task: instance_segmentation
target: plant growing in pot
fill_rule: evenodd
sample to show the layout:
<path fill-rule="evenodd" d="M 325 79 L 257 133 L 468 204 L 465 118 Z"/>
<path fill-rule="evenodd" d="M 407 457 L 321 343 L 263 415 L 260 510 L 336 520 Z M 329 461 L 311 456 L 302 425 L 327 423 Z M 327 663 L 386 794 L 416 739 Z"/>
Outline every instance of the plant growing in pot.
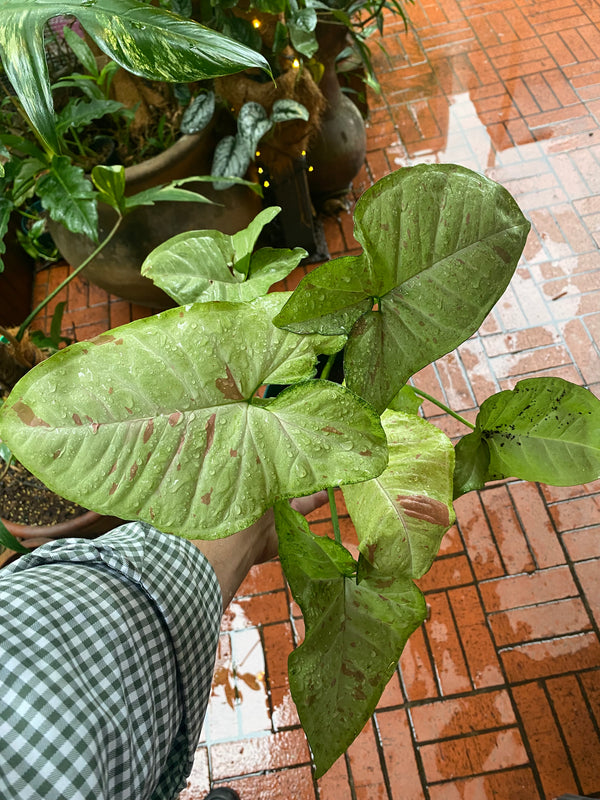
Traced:
<path fill-rule="evenodd" d="M 0 544 L 15 553 L 23 551 L 23 541 L 29 549 L 51 539 L 71 536 L 95 536 L 110 529 L 120 522 L 118 518 L 89 511 L 54 494 L 15 460 L 12 453 L 0 438 L 0 461 L 5 465 L 0 471 Z M 272 284 L 286 277 L 307 253 L 301 248 L 290 250 L 263 248 L 253 255 L 256 243 L 265 225 L 272 221 L 280 209 L 268 207 L 258 215 L 248 228 L 231 236 L 215 231 L 198 231 L 193 234 L 195 242 L 204 242 L 204 252 L 199 252 L 212 266 L 211 274 L 216 280 L 205 283 L 209 293 L 219 292 L 219 284 L 224 280 L 239 299 L 250 299 L 267 291 Z M 40 331 L 31 332 L 29 326 L 40 310 L 52 300 L 76 275 L 76 270 L 67 279 L 40 303 L 18 329 L 10 331 L 0 327 L 0 406 L 4 396 L 27 371 L 59 350 L 70 341 L 60 335 L 64 303 L 58 303 L 53 316 L 51 333 L 47 336 Z M 159 187 L 125 199 L 123 169 L 96 167 L 92 174 L 98 186 L 104 185 L 104 200 L 112 205 L 119 216 L 135 206 L 137 200 L 147 202 L 182 192 L 175 187 Z M 176 300 L 179 292 L 184 300 L 188 289 L 185 278 L 181 284 L 174 278 L 171 294 Z M 231 267 L 214 260 L 215 250 L 224 256 L 229 252 L 236 255 Z M 155 255 L 160 259 L 160 247 Z M 176 245 L 177 236 L 172 241 Z"/>
<path fill-rule="evenodd" d="M 361 731 L 395 667 L 406 640 L 425 618 L 425 602 L 414 581 L 428 570 L 454 517 L 452 499 L 489 481 L 511 476 L 561 485 L 587 482 L 600 476 L 600 401 L 585 389 L 553 377 L 528 380 L 485 400 L 470 433 L 454 448 L 445 434 L 415 413 L 421 391 L 406 383 L 417 370 L 459 345 L 474 333 L 509 283 L 530 227 L 508 192 L 490 180 L 454 165 L 421 165 L 390 174 L 367 191 L 355 206 L 355 235 L 364 252 L 325 263 L 307 276 L 294 292 L 261 296 L 257 272 L 265 256 L 241 255 L 244 244 L 215 234 L 181 234 L 150 255 L 144 270 L 185 305 L 130 324 L 60 352 L 24 376 L 0 412 L 0 434 L 16 455 L 50 486 L 97 509 L 148 522 L 165 531 L 188 537 L 220 538 L 246 527 L 274 504 L 283 567 L 306 620 L 306 638 L 289 661 L 291 689 L 315 759 L 317 776 L 323 774 Z M 334 522 L 335 540 L 312 535 L 304 518 L 291 509 L 286 499 L 341 485 L 360 542 L 358 561 L 344 548 Z M 330 367 L 343 352 L 344 386 L 330 380 Z M 264 397 L 264 383 L 287 386 L 276 398 Z M 317 354 L 328 356 L 319 380 L 313 377 Z"/>
<path fill-rule="evenodd" d="M 192 13 L 203 22 L 250 44 L 268 59 L 283 91 L 298 93 L 287 95 L 305 104 L 310 114 L 296 141 L 274 142 L 272 151 L 261 147 L 262 166 L 276 180 L 280 180 L 287 166 L 283 154 L 296 158 L 306 152 L 309 166 L 308 184 L 313 201 L 319 209 L 334 210 L 340 205 L 330 199 L 347 195 L 351 181 L 363 165 L 366 149 L 366 137 L 363 119 L 356 106 L 341 89 L 337 73 L 339 62 L 354 55 L 362 66 L 365 83 L 378 92 L 379 87 L 369 50 L 369 37 L 376 32 L 382 32 L 385 18 L 396 14 L 406 23 L 405 6 L 398 0 L 327 0 L 323 2 L 279 0 L 266 4 L 257 0 L 248 4 L 234 3 L 192 6 Z M 237 114 L 245 101 L 252 100 L 268 105 L 269 87 L 250 71 L 241 81 L 225 77 L 216 81 L 216 91 Z"/>
<path fill-rule="evenodd" d="M 114 72 L 110 65 L 93 75 L 94 66 L 82 40 L 74 34 L 69 38 L 79 56 L 86 62 L 95 81 L 78 80 L 79 89 L 87 83 L 88 95 L 69 104 L 63 118 L 57 118 L 53 108 L 53 99 L 45 56 L 43 31 L 46 21 L 58 14 L 71 13 L 99 50 L 130 73 L 148 80 L 185 83 L 231 73 L 250 66 L 268 71 L 268 64 L 258 53 L 194 22 L 134 0 L 107 0 L 86 4 L 71 0 L 57 6 L 50 3 L 41 6 L 31 0 L 1 0 L 0 59 L 16 95 L 12 99 L 31 138 L 28 142 L 5 135 L 3 157 L 11 156 L 0 189 L 0 234 L 4 236 L 11 213 L 33 194 L 41 196 L 43 209 L 66 229 L 89 238 L 91 251 L 98 240 L 98 192 L 78 162 L 78 143 L 70 144 L 69 138 L 75 124 L 95 119 L 104 111 L 119 114 L 114 102 L 91 91 L 102 88 L 102 79 Z M 174 145 L 176 159 L 195 158 L 194 146 L 199 144 L 195 137 L 185 137 Z M 139 177 L 133 192 L 148 188 Z M 102 232 L 107 233 L 113 223 L 112 219 Z M 171 57 L 163 58 L 167 47 Z M 257 209 L 253 207 L 250 219 Z"/>
<path fill-rule="evenodd" d="M 104 111 L 119 112 L 118 104 L 97 95 L 106 85 L 114 70 L 110 65 L 96 72 L 86 94 L 89 101 L 73 103 L 59 125 L 54 113 L 44 46 L 43 32 L 46 21 L 60 12 L 73 11 L 98 46 L 136 74 L 159 80 L 189 80 L 234 71 L 250 64 L 266 67 L 266 62 L 254 52 L 196 24 L 159 10 L 126 0 L 95 3 L 93 8 L 73 2 L 57 7 L 49 3 L 42 8 L 36 2 L 4 0 L 0 5 L 3 23 L 0 33 L 0 55 L 4 69 L 19 100 L 11 97 L 34 141 L 5 135 L 0 151 L 3 161 L 0 171 L 0 233 L 4 235 L 10 216 L 23 200 L 35 192 L 41 195 L 48 211 L 72 230 L 86 233 L 97 243 L 97 252 L 109 244 L 123 218 L 142 206 L 152 205 L 157 201 L 203 201 L 200 195 L 180 188 L 178 183 L 146 190 L 133 197 L 125 197 L 125 181 L 123 168 L 94 167 L 91 179 L 85 177 L 83 169 L 75 164 L 66 142 L 65 131 L 69 123 L 97 118 Z M 30 343 L 27 330 L 36 313 L 65 286 L 65 282 L 39 305 L 15 331 L 2 330 L 0 345 L 0 382 L 5 387 L 46 355 Z M 97 203 L 104 200 L 113 210 L 113 229 L 98 243 Z M 73 34 L 74 49 L 93 71 L 86 45 Z M 91 513 L 78 518 L 77 525 L 93 524 L 98 530 L 98 514 Z M 73 534 L 73 527 L 69 523 L 64 531 L 53 526 L 53 536 Z M 166 45 L 178 57 L 166 65 L 163 56 Z M 28 534 L 37 538 L 51 534 L 38 528 Z M 89 262 L 88 258 L 67 280 L 72 279 Z M 25 530 L 18 528 L 19 537 L 23 537 Z"/>

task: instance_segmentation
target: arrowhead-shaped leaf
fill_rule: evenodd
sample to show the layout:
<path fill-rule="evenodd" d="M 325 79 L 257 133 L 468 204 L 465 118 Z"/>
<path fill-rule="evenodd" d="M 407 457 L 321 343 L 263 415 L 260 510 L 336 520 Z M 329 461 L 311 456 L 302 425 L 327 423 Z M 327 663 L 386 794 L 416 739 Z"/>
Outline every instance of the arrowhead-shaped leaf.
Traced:
<path fill-rule="evenodd" d="M 506 477 L 513 477 L 561 486 L 582 484 L 600 478 L 600 401 L 588 390 L 556 377 L 526 379 L 518 383 L 512 391 L 505 391 L 488 398 L 482 405 L 476 421 L 476 431 L 461 440 L 456 453 L 460 474 L 468 476 L 471 471 L 475 476 L 470 483 L 463 478 L 454 489 L 457 496 L 471 488 L 480 488 L 483 475 L 483 482 Z M 484 474 L 485 449 L 489 450 L 489 464 Z M 481 465 L 473 470 L 471 465 L 474 461 Z"/>
<path fill-rule="evenodd" d="M 249 271 L 251 257 L 258 239 L 266 225 L 270 223 L 280 213 L 281 209 L 279 206 L 269 206 L 257 214 L 247 227 L 237 232 L 232 235 L 232 241 L 235 258 L 235 270 L 246 277 Z"/>
<path fill-rule="evenodd" d="M 477 173 L 455 165 L 433 164 L 404 168 L 379 181 L 358 200 L 355 213 L 355 237 L 363 245 L 364 253 L 340 269 L 333 261 L 315 270 L 301 282 L 290 305 L 292 310 L 285 309 L 275 323 L 294 330 L 345 331 L 354 318 L 344 361 L 347 386 L 373 404 L 381 413 L 412 374 L 465 341 L 478 327 L 508 285 L 531 227 L 506 189 Z M 328 295 L 323 312 L 324 324 L 309 322 L 318 315 L 319 295 Z"/>
<path fill-rule="evenodd" d="M 275 512 L 281 561 L 294 596 L 302 610 L 306 626 L 305 641 L 289 657 L 289 679 L 293 698 L 313 753 L 317 777 L 321 776 L 348 747 L 360 732 L 373 712 L 382 692 L 394 671 L 407 639 L 425 618 L 425 602 L 419 590 L 408 578 L 388 579 L 371 570 L 358 585 L 356 578 L 356 564 L 345 548 L 331 540 L 313 535 L 303 517 L 284 503 L 278 503 Z"/>
<path fill-rule="evenodd" d="M 247 153 L 249 158 L 253 158 L 259 142 L 264 135 L 269 131 L 273 124 L 267 117 L 267 113 L 263 106 L 259 103 L 251 101 L 244 104 L 240 110 L 237 123 L 237 129 L 238 133 L 236 138 L 237 146 L 242 148 Z"/>
<path fill-rule="evenodd" d="M 298 333 L 319 333 L 324 335 L 349 334 L 357 320 L 373 307 L 373 294 L 369 286 L 370 276 L 367 262 L 363 256 L 346 256 L 325 263 L 309 273 L 304 277 L 280 313 L 273 321 L 276 325 Z"/>
<path fill-rule="evenodd" d="M 67 156 L 53 156 L 49 172 L 39 178 L 36 185 L 36 191 L 40 198 L 43 208 L 48 211 L 51 217 L 72 232 L 85 234 L 94 242 L 98 242 L 98 220 L 96 195 L 90 182 L 85 176 L 83 169 L 73 165 Z"/>
<path fill-rule="evenodd" d="M 248 169 L 251 159 L 247 147 L 239 142 L 238 138 L 233 136 L 226 136 L 219 142 L 215 148 L 211 169 L 211 175 L 216 178 L 237 177 L 243 177 Z M 214 184 L 214 188 L 220 190 L 224 190 L 231 187 L 233 184 L 223 180 Z"/>
<path fill-rule="evenodd" d="M 91 176 L 93 182 L 99 193 L 98 199 L 123 212 L 125 208 L 126 199 L 125 196 L 125 168 L 121 165 L 115 166 L 97 165 L 92 170 Z"/>
<path fill-rule="evenodd" d="M 336 352 L 344 341 L 320 336 L 299 337 L 279 330 L 270 321 L 286 298 L 275 294 L 249 304 L 210 303 L 178 308 L 127 325 L 89 341 L 76 344 L 39 365 L 20 381 L 0 413 L 0 433 L 17 457 L 55 491 L 93 510 L 147 520 L 163 530 L 187 536 L 211 538 L 226 535 L 253 523 L 277 499 L 308 494 L 323 487 L 370 478 L 383 470 L 387 461 L 385 437 L 378 418 L 366 403 L 347 390 L 329 382 L 303 380 L 314 374 L 315 354 Z M 301 381 L 270 402 L 254 397 L 264 383 L 291 383 Z"/>
<path fill-rule="evenodd" d="M 361 552 L 367 561 L 382 574 L 419 578 L 428 571 L 438 551 L 443 536 L 455 519 L 452 503 L 452 478 L 454 462 L 454 452 L 451 442 L 443 432 L 420 417 L 399 412 L 386 411 L 381 418 L 388 441 L 389 463 L 385 471 L 376 478 L 367 482 L 342 488 L 348 511 L 356 528 Z"/>
<path fill-rule="evenodd" d="M 59 5 L 53 0 L 0 0 L 0 57 L 7 75 L 33 124 L 49 147 L 58 152 L 59 145 L 54 126 L 53 106 L 44 48 L 43 31 L 46 21 L 58 13 L 74 15 L 100 49 L 128 71 L 152 80 L 186 83 L 236 72 L 248 67 L 256 67 L 270 71 L 267 62 L 259 53 L 195 22 L 183 19 L 159 8 L 129 0 L 95 0 L 89 3 L 78 0 L 63 0 Z"/>
<path fill-rule="evenodd" d="M 150 278 L 179 304 L 202 301 L 223 300 L 234 302 L 248 302 L 266 294 L 273 283 L 286 277 L 299 263 L 306 253 L 301 247 L 294 250 L 262 248 L 251 259 L 251 273 L 246 281 L 237 268 L 237 254 L 235 248 L 235 237 L 209 230 L 181 233 L 155 248 L 147 257 L 142 266 L 142 273 Z"/>

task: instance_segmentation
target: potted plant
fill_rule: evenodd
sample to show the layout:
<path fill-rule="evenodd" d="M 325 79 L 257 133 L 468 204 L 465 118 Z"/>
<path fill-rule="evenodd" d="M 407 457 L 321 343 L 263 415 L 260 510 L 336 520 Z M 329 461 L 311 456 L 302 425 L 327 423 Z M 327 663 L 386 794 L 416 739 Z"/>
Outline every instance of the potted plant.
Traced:
<path fill-rule="evenodd" d="M 129 113 L 106 94 L 116 65 L 144 79 L 184 83 L 238 71 L 249 66 L 269 70 L 266 61 L 256 52 L 192 21 L 135 0 L 101 0 L 90 5 L 71 0 L 57 6 L 37 4 L 31 0 L 1 0 L 0 7 L 3 22 L 0 31 L 0 61 L 15 93 L 10 99 L 15 104 L 28 136 L 5 134 L 2 138 L 0 156 L 5 162 L 4 176 L 0 180 L 0 239 L 5 234 L 11 214 L 32 196 L 40 196 L 44 212 L 67 230 L 86 237 L 90 242 L 89 253 L 102 235 L 108 232 L 114 219 L 98 228 L 98 192 L 78 161 L 77 127 L 110 113 L 113 117 Z M 96 47 L 112 60 L 104 68 L 98 69 L 82 39 L 73 33 L 68 39 L 77 56 L 88 68 L 88 75 L 80 76 L 78 87 L 85 95 L 68 104 L 61 117 L 55 114 L 44 45 L 43 30 L 47 21 L 59 14 L 71 13 Z M 175 145 L 175 159 L 197 159 L 195 151 L 202 136 L 184 138 Z M 131 177 L 135 182 L 127 191 L 140 191 L 149 186 L 146 171 Z M 251 214 L 240 227 L 253 217 L 258 207 L 253 206 Z M 74 86 L 74 79 L 70 77 L 63 85 Z M 165 48 L 169 49 L 171 57 L 164 59 Z"/>
<path fill-rule="evenodd" d="M 53 539 L 76 536 L 90 538 L 103 533 L 119 524 L 119 518 L 86 510 L 54 494 L 20 464 L 0 437 L 0 482 L 4 499 L 0 501 L 0 542 L 9 552 L 0 558 L 0 566 L 14 555 Z M 215 231 L 197 231 L 193 234 L 195 242 L 204 244 L 205 251 L 200 253 L 211 265 L 212 275 L 217 278 L 217 282 L 207 281 L 205 287 L 209 294 L 219 296 L 219 283 L 225 281 L 238 300 L 249 300 L 267 291 L 272 284 L 286 277 L 307 253 L 301 248 L 290 250 L 263 248 L 253 255 L 256 243 L 265 225 L 273 220 L 280 209 L 269 207 L 260 213 L 247 228 L 231 236 Z M 60 335 L 64 301 L 56 306 L 49 336 L 40 331 L 31 331 L 29 326 L 38 313 L 86 266 L 85 262 L 31 312 L 19 328 L 8 330 L 0 326 L 0 407 L 4 396 L 25 373 L 70 342 Z M 123 169 L 96 167 L 92 177 L 100 186 L 103 171 L 108 176 L 103 185 L 108 189 L 111 177 L 114 191 L 105 192 L 104 199 L 119 215 L 130 207 L 135 208 L 136 196 L 125 198 Z M 181 283 L 175 279 L 175 273 L 182 275 L 180 267 L 174 271 L 171 292 L 174 299 L 181 297 L 183 303 L 190 289 L 185 278 Z M 142 192 L 143 201 L 156 200 L 174 190 L 170 186 Z M 214 245 L 225 260 L 220 264 L 214 260 Z M 242 283 L 243 271 L 252 277 Z M 160 258 L 161 249 L 157 248 L 155 258 Z M 176 236 L 171 242 L 176 248 Z M 7 497 L 12 511 L 8 511 Z M 191 291 L 198 292 L 197 284 Z M 229 267 L 229 253 L 232 261 Z"/>
<path fill-rule="evenodd" d="M 407 23 L 403 4 L 397 0 L 328 0 L 321 2 L 278 0 L 265 6 L 263 2 L 235 3 L 192 6 L 192 16 L 252 46 L 267 58 L 275 75 L 289 79 L 287 91 L 298 92 L 303 80 L 308 84 L 301 89 L 305 94 L 294 96 L 310 108 L 309 118 L 291 148 L 289 142 L 272 152 L 260 150 L 266 169 L 277 179 L 282 171 L 282 151 L 295 158 L 306 151 L 309 166 L 308 181 L 313 200 L 321 207 L 328 197 L 346 194 L 352 179 L 362 166 L 366 150 L 366 137 L 363 119 L 357 108 L 341 90 L 337 74 L 338 63 L 354 53 L 362 64 L 364 82 L 377 92 L 380 88 L 373 67 L 368 40 L 374 32 L 382 32 L 386 14 L 398 15 Z M 217 91 L 236 114 L 247 99 L 260 100 L 270 91 L 251 70 L 241 81 L 223 78 L 216 81 Z"/>
<path fill-rule="evenodd" d="M 456 347 L 474 333 L 510 282 L 530 226 L 506 190 L 482 176 L 455 165 L 421 165 L 394 172 L 366 191 L 355 210 L 355 235 L 364 252 L 328 262 L 305 277 L 294 292 L 261 296 L 260 272 L 277 264 L 273 253 L 250 256 L 243 236 L 234 241 L 219 234 L 182 234 L 150 255 L 143 270 L 184 305 L 66 348 L 32 370 L 17 385 L 0 412 L 0 436 L 22 461 L 51 487 L 99 511 L 147 521 L 164 531 L 194 538 L 218 538 L 245 528 L 274 504 L 282 565 L 306 621 L 306 638 L 289 659 L 290 687 L 314 755 L 317 777 L 325 772 L 362 729 L 395 667 L 406 640 L 425 618 L 425 601 L 413 581 L 428 570 L 454 517 L 452 499 L 489 481 L 511 476 L 561 485 L 589 482 L 600 476 L 600 401 L 585 389 L 553 377 L 526 380 L 485 400 L 474 424 L 463 420 L 470 432 L 454 448 L 446 435 L 416 413 L 422 392 L 406 383 L 417 370 Z M 286 499 L 341 485 L 360 542 L 358 561 L 342 546 L 333 505 L 335 540 L 315 536 Z M 337 354 L 343 353 L 344 385 L 328 380 Z M 265 397 L 261 387 L 273 383 L 288 387 L 275 397 Z M 317 354 L 328 357 L 319 380 L 313 377 Z"/>

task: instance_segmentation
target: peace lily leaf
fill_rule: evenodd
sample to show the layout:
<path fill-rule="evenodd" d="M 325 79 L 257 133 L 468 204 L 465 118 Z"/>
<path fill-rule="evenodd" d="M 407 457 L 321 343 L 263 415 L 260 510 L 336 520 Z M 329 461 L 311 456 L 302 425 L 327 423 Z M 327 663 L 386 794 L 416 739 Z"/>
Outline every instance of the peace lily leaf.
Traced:
<path fill-rule="evenodd" d="M 96 0 L 92 3 L 83 3 L 79 0 L 62 0 L 59 9 L 53 0 L 0 0 L 0 57 L 7 75 L 33 125 L 50 148 L 57 152 L 59 145 L 54 126 L 53 107 L 44 48 L 43 31 L 45 23 L 59 11 L 76 17 L 98 47 L 129 72 L 154 80 L 185 83 L 233 73 L 248 67 L 257 67 L 270 72 L 267 62 L 258 52 L 190 20 L 185 20 L 159 8 L 129 0 Z"/>
<path fill-rule="evenodd" d="M 70 231 L 87 235 L 94 242 L 98 241 L 98 223 L 96 197 L 91 184 L 80 167 L 75 167 L 67 156 L 54 156 L 48 173 L 39 178 L 36 185 L 36 191 L 40 198 L 43 208 L 48 211 L 52 219 L 60 223 Z"/>
<path fill-rule="evenodd" d="M 375 479 L 355 486 L 342 486 L 345 501 L 359 538 L 361 552 L 371 565 L 382 574 L 419 578 L 428 571 L 438 551 L 443 536 L 455 519 L 452 503 L 452 478 L 454 462 L 454 452 L 451 442 L 443 432 L 420 417 L 386 410 L 381 419 L 388 440 L 389 464 L 386 470 Z"/>
<path fill-rule="evenodd" d="M 486 440 L 482 439 L 480 431 L 476 431 L 461 438 L 455 448 L 454 495 L 454 500 L 469 491 L 478 490 L 484 487 L 487 480 L 490 460 L 489 448 Z"/>
<path fill-rule="evenodd" d="M 294 330 L 344 331 L 359 307 L 365 309 L 355 319 L 343 362 L 348 387 L 368 400 L 382 412 L 411 375 L 427 364 L 452 350 L 474 333 L 505 289 L 517 264 L 530 226 L 505 188 L 476 173 L 456 165 L 436 164 L 404 168 L 379 181 L 358 200 L 355 213 L 355 236 L 364 248 L 363 256 L 348 264 L 347 281 L 343 281 L 344 270 L 336 272 L 337 283 L 326 283 L 335 269 L 333 261 L 317 269 L 297 289 L 298 297 L 290 307 L 300 313 L 285 310 L 275 323 Z M 318 309 L 318 295 L 329 285 L 324 324 L 308 325 Z M 361 294 L 371 298 L 361 306 Z M 355 267 L 358 274 L 350 274 L 350 267 Z"/>
<path fill-rule="evenodd" d="M 508 477 L 513 477 L 561 486 L 582 484 L 600 478 L 600 401 L 588 390 L 556 377 L 526 379 L 519 382 L 512 391 L 505 391 L 488 398 L 482 405 L 476 421 L 476 433 L 486 442 L 489 449 L 489 463 L 486 480 Z"/>
<path fill-rule="evenodd" d="M 20 554 L 26 554 L 30 552 L 27 548 L 22 545 L 17 538 L 12 535 L 0 519 L 0 545 L 13 551 Z"/>
<path fill-rule="evenodd" d="M 275 513 L 281 561 L 295 599 L 302 609 L 306 626 L 306 640 L 289 656 L 288 669 L 291 692 L 314 757 L 317 778 L 322 776 L 358 735 L 373 712 L 382 692 L 393 673 L 407 639 L 425 618 L 425 602 L 417 587 L 408 578 L 384 579 L 374 571 L 358 585 L 354 573 L 356 566 L 350 554 L 334 541 L 311 534 L 305 519 L 286 504 L 277 503 Z"/>
<path fill-rule="evenodd" d="M 417 414 L 423 402 L 423 398 L 416 393 L 412 386 L 405 384 L 388 406 L 390 410 L 413 414 Z"/>
<path fill-rule="evenodd" d="M 342 346 L 343 340 L 320 336 L 300 337 L 276 329 L 271 320 L 286 298 L 275 294 L 248 304 L 208 303 L 173 309 L 151 318 L 143 319 L 63 350 L 26 374 L 0 412 L 0 433 L 17 458 L 54 490 L 93 509 L 152 522 L 160 529 L 190 537 L 220 538 L 252 523 L 277 499 L 308 494 L 325 486 L 373 477 L 385 467 L 387 456 L 384 434 L 378 418 L 369 406 L 346 389 L 325 381 L 302 381 L 268 403 L 254 398 L 257 388 L 266 383 L 292 383 L 314 375 L 316 354 L 333 352 Z"/>
<path fill-rule="evenodd" d="M 179 234 L 156 248 L 146 258 L 141 268 L 142 274 L 149 277 L 179 304 L 224 300 L 232 302 L 248 302 L 266 294 L 274 283 L 286 277 L 299 263 L 306 253 L 301 247 L 294 250 L 263 248 L 256 253 L 251 262 L 251 273 L 247 280 L 238 272 L 232 237 L 216 231 L 197 231 Z"/>

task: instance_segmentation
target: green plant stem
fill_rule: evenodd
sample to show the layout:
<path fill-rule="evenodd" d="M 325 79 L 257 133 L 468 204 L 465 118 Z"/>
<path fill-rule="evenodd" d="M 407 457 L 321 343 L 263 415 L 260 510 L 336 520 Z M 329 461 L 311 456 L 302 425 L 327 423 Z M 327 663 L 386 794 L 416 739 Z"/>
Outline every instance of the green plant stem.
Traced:
<path fill-rule="evenodd" d="M 475 430 L 476 426 L 443 403 L 424 391 L 413 386 L 413 389 L 415 393 L 431 402 L 472 430 Z"/>
<path fill-rule="evenodd" d="M 325 380 L 328 378 L 330 372 L 335 360 L 337 353 L 329 355 L 329 356 L 320 376 L 320 379 Z"/>
<path fill-rule="evenodd" d="M 327 490 L 329 502 L 332 523 L 334 532 L 335 540 L 338 544 L 341 544 L 341 535 L 335 500 L 334 489 L 328 488 Z"/>
<path fill-rule="evenodd" d="M 121 214 L 119 214 L 117 221 L 111 230 L 105 238 L 85 260 L 54 290 L 32 311 L 21 325 L 16 336 L 17 341 L 21 341 L 27 329 L 37 314 L 60 292 L 107 246 L 117 232 L 123 218 Z"/>

